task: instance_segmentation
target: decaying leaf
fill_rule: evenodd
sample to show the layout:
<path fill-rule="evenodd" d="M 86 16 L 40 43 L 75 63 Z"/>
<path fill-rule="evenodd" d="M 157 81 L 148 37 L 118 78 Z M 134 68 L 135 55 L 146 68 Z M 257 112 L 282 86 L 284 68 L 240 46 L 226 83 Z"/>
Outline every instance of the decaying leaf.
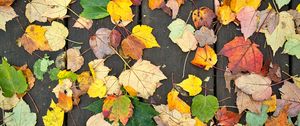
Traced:
<path fill-rule="evenodd" d="M 81 29 L 85 28 L 86 29 L 90 29 L 92 27 L 93 23 L 93 21 L 89 19 L 87 19 L 83 17 L 79 17 L 74 24 L 73 27 L 77 28 L 81 28 Z"/>
<path fill-rule="evenodd" d="M 110 36 L 112 32 L 112 31 L 106 28 L 101 28 L 96 31 L 96 34 L 90 37 L 89 43 L 96 57 L 100 59 L 104 58 L 106 56 L 110 55 L 115 54 L 115 53 L 112 48 L 110 43 L 111 41 Z"/>
<path fill-rule="evenodd" d="M 228 68 L 235 74 L 238 72 L 243 71 L 247 71 L 251 72 L 260 73 L 262 67 L 263 61 L 263 55 L 259 49 L 258 48 L 257 49 L 258 45 L 248 39 L 246 41 L 244 37 L 235 37 L 233 40 L 224 45 L 224 46 L 220 52 L 220 54 L 224 55 L 224 56 L 228 57 L 229 61 Z"/>
<path fill-rule="evenodd" d="M 141 40 L 131 35 L 129 36 L 123 40 L 121 45 L 124 55 L 129 56 L 133 59 L 137 60 L 142 58 L 143 53 L 143 49 L 147 47 L 140 41 Z"/>
<path fill-rule="evenodd" d="M 160 47 L 160 46 L 157 42 L 155 37 L 152 33 L 153 28 L 149 27 L 151 26 L 143 25 L 139 25 L 135 26 L 132 30 L 132 34 L 130 34 L 140 40 L 140 42 L 142 42 L 145 46 L 147 48 Z"/>
<path fill-rule="evenodd" d="M 5 32 L 6 30 L 6 22 L 7 22 L 18 16 L 15 12 L 13 8 L 9 6 L 0 6 L 0 29 L 4 30 Z"/>
<path fill-rule="evenodd" d="M 217 37 L 212 29 L 210 29 L 204 26 L 203 26 L 199 29 L 201 30 L 197 30 L 196 29 L 195 34 L 196 39 L 201 47 L 205 46 L 206 44 L 210 45 L 214 44 L 217 40 Z"/>
<path fill-rule="evenodd" d="M 45 126 L 61 126 L 63 125 L 64 117 L 64 111 L 59 107 L 55 104 L 53 100 L 51 100 L 51 103 L 46 115 L 44 116 L 43 117 L 43 121 Z"/>
<path fill-rule="evenodd" d="M 0 104 L 0 108 L 4 110 L 9 110 L 15 107 L 20 100 L 15 93 L 12 97 L 7 97 L 3 96 L 2 92 L 3 93 L 0 89 L 0 99 L 1 103 Z"/>
<path fill-rule="evenodd" d="M 291 124 L 288 120 L 288 116 L 287 112 L 289 109 L 290 105 L 285 105 L 283 109 L 282 109 L 277 117 L 272 117 L 266 121 L 265 126 L 293 126 L 293 124 Z"/>
<path fill-rule="evenodd" d="M 240 114 L 245 110 L 247 109 L 252 112 L 255 113 L 261 113 L 261 110 L 262 102 L 256 101 L 253 100 L 250 96 L 243 92 L 239 90 L 237 90 L 237 97 L 236 104 L 238 108 Z"/>
<path fill-rule="evenodd" d="M 84 63 L 84 59 L 83 56 L 81 56 L 79 49 L 75 48 L 71 48 L 69 49 L 68 49 L 66 53 L 67 53 L 67 69 L 69 69 L 73 72 L 74 72 L 80 69 Z"/>
<path fill-rule="evenodd" d="M 68 96 L 64 93 L 63 92 L 59 92 L 58 101 L 57 106 L 61 108 L 66 112 L 70 111 L 71 109 L 72 111 L 73 105 L 72 97 Z"/>
<path fill-rule="evenodd" d="M 196 76 L 192 75 L 188 75 L 188 78 L 182 81 L 182 82 L 176 85 L 180 86 L 184 90 L 188 92 L 189 92 L 189 96 L 194 96 L 198 94 L 202 91 L 202 86 L 201 88 L 202 82 L 202 80 Z"/>
<path fill-rule="evenodd" d="M 241 27 L 241 31 L 243 34 L 245 39 L 248 39 L 257 29 L 258 19 L 256 10 L 252 7 L 245 7 L 238 13 L 236 18 L 240 21 Z"/>
<path fill-rule="evenodd" d="M 99 125 L 104 126 L 113 126 L 111 124 L 104 120 L 104 117 L 102 113 L 98 113 L 98 114 L 92 116 L 87 120 L 86 125 L 87 126 L 101 126 Z"/>
<path fill-rule="evenodd" d="M 210 8 L 206 7 L 201 7 L 201 8 L 194 10 L 192 15 L 192 19 L 196 28 L 198 29 L 202 26 L 210 27 L 213 21 L 213 20 L 216 16 L 214 12 Z"/>
<path fill-rule="evenodd" d="M 130 7 L 132 4 L 131 0 L 113 0 L 109 2 L 107 6 L 107 11 L 110 15 L 113 23 L 115 24 L 119 24 L 121 22 L 130 22 L 132 21 L 134 16 Z"/>
<path fill-rule="evenodd" d="M 205 96 L 200 94 L 200 95 L 195 96 L 193 99 L 191 107 L 192 115 L 195 116 L 199 119 L 204 122 L 207 122 L 213 118 L 219 107 L 219 103 L 217 98 L 215 96 L 209 95 Z"/>
<path fill-rule="evenodd" d="M 230 126 L 234 125 L 238 123 L 241 117 L 242 116 L 237 113 L 231 112 L 233 111 L 228 111 L 226 107 L 222 107 L 222 108 L 218 110 L 215 116 L 218 121 L 218 125 L 225 126 Z"/>
<path fill-rule="evenodd" d="M 213 49 L 209 46 L 207 45 L 206 44 L 204 48 L 198 47 L 194 58 L 191 62 L 192 64 L 197 66 L 200 67 L 204 67 L 205 70 L 208 70 L 214 66 L 217 62 L 217 56 Z"/>
<path fill-rule="evenodd" d="M 183 114 L 189 114 L 190 112 L 190 106 L 178 97 L 179 93 L 178 91 L 174 90 L 173 90 L 169 92 L 167 96 L 167 100 L 169 109 L 172 111 L 172 110 L 176 110 Z"/>
<path fill-rule="evenodd" d="M 167 78 L 161 71 L 158 66 L 156 66 L 150 63 L 150 61 L 144 60 L 138 60 L 131 68 L 131 69 L 123 71 L 120 75 L 119 78 L 119 83 L 123 85 L 124 86 L 129 86 L 139 93 L 137 95 L 143 98 L 148 99 L 149 96 L 153 95 L 154 92 L 159 85 L 159 81 L 162 80 L 167 79 Z"/>
<path fill-rule="evenodd" d="M 65 39 L 66 39 L 69 33 L 68 29 L 62 24 L 58 22 L 54 21 L 53 21 L 51 25 L 52 26 L 46 27 L 47 29 L 47 32 L 46 30 L 45 36 L 48 41 L 48 43 L 50 47 L 52 50 L 53 51 L 57 51 L 63 48 L 64 46 L 65 48 L 66 43 Z"/>

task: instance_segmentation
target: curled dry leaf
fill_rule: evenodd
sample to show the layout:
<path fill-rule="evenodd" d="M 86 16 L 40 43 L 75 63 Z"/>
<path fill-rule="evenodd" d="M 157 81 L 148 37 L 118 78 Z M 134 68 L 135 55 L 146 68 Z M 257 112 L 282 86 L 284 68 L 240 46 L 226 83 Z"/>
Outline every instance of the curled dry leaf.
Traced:
<path fill-rule="evenodd" d="M 226 5 L 222 5 L 221 7 L 218 7 L 217 13 L 217 17 L 221 24 L 226 25 L 227 25 L 231 22 L 235 20 L 235 14 L 232 12 L 230 7 Z"/>
<path fill-rule="evenodd" d="M 92 116 L 87 120 L 86 125 L 87 126 L 101 126 L 99 125 L 104 126 L 112 126 L 110 123 L 104 120 L 104 117 L 102 113 L 98 113 L 98 114 Z"/>
<path fill-rule="evenodd" d="M 167 4 L 165 5 L 170 8 L 171 8 L 172 12 L 172 19 L 175 19 L 176 18 L 179 11 L 180 4 L 175 0 L 168 0 Z"/>
<path fill-rule="evenodd" d="M 115 24 L 120 24 L 122 22 L 129 22 L 125 24 L 129 24 L 132 21 L 134 16 L 130 7 L 132 4 L 131 0 L 113 0 L 109 2 L 107 6 L 107 12 L 110 14 L 112 22 Z"/>
<path fill-rule="evenodd" d="M 208 70 L 214 66 L 217 62 L 217 56 L 213 49 L 209 46 L 207 45 L 206 44 L 204 48 L 198 47 L 198 49 L 197 50 L 194 58 L 191 62 L 192 64 L 197 66 L 200 67 L 204 67 L 205 70 Z"/>
<path fill-rule="evenodd" d="M 213 20 L 216 16 L 214 12 L 210 8 L 206 7 L 201 7 L 201 8 L 194 10 L 192 15 L 192 19 L 196 28 L 197 29 L 198 29 L 202 26 L 210 27 L 213 21 Z"/>
<path fill-rule="evenodd" d="M 262 66 L 263 62 L 263 55 L 259 49 L 258 48 L 257 49 L 258 45 L 248 39 L 246 41 L 244 37 L 235 37 L 235 38 L 226 44 L 224 46 L 220 52 L 220 54 L 224 55 L 225 56 L 229 58 L 228 68 L 235 74 L 241 71 L 247 71 L 251 72 L 260 73 L 261 71 Z"/>
<path fill-rule="evenodd" d="M 225 108 L 227 107 L 222 107 L 222 108 L 218 110 L 215 116 L 218 121 L 218 125 L 225 126 L 231 126 L 237 124 L 239 122 L 241 115 L 237 113 L 231 112 L 233 111 L 229 111 Z"/>
<path fill-rule="evenodd" d="M 131 68 L 131 69 L 123 71 L 120 75 L 119 78 L 119 83 L 126 87 L 126 86 L 130 86 L 133 89 L 139 94 L 136 95 L 146 99 L 154 93 L 156 89 L 159 85 L 159 81 L 162 80 L 167 79 L 167 78 L 162 72 L 159 68 L 159 67 L 154 65 L 149 62 L 151 61 L 143 60 L 138 60 Z"/>
<path fill-rule="evenodd" d="M 133 59 L 137 60 L 142 58 L 143 53 L 143 49 L 147 47 L 139 40 L 139 39 L 134 36 L 131 35 L 129 36 L 123 40 L 121 45 L 124 55 L 129 56 Z"/>
<path fill-rule="evenodd" d="M 67 52 L 67 69 L 69 69 L 73 72 L 74 72 L 80 69 L 84 63 L 84 59 L 83 56 L 81 56 L 79 49 L 75 48 L 70 48 L 72 49 L 68 49 Z"/>
<path fill-rule="evenodd" d="M 215 34 L 213 30 L 203 26 L 203 27 L 200 28 L 200 30 L 196 30 L 195 33 L 195 35 L 196 39 L 201 47 L 205 46 L 206 44 L 210 45 L 214 44 L 217 40 L 217 36 Z"/>
<path fill-rule="evenodd" d="M 175 110 L 176 110 L 183 114 L 190 114 L 190 106 L 178 97 L 179 93 L 178 91 L 177 93 L 177 91 L 173 89 L 173 90 L 168 93 L 167 98 L 168 106 L 170 111 Z"/>
<path fill-rule="evenodd" d="M 261 113 L 261 109 L 260 111 L 262 104 L 262 102 L 253 100 L 250 96 L 240 90 L 237 90 L 237 97 L 236 104 L 238 108 L 240 114 L 245 110 L 247 109 L 252 112 L 255 113 Z"/>
<path fill-rule="evenodd" d="M 237 18 L 240 22 L 241 26 L 241 31 L 243 34 L 245 39 L 248 39 L 257 29 L 258 19 L 256 10 L 252 7 L 245 7 L 237 14 Z"/>
<path fill-rule="evenodd" d="M 74 24 L 73 27 L 77 28 L 81 28 L 81 29 L 85 28 L 86 29 L 90 29 L 92 27 L 93 23 L 93 21 L 89 19 L 87 19 L 83 17 L 79 17 Z"/>
<path fill-rule="evenodd" d="M 53 21 L 51 25 L 52 26 L 46 27 L 47 29 L 47 32 L 46 30 L 45 36 L 48 41 L 48 43 L 50 47 L 52 50 L 53 51 L 57 51 L 63 48 L 64 47 L 65 47 L 66 42 L 65 40 L 67 37 L 69 33 L 68 29 L 62 24 L 58 22 L 54 21 Z"/>
<path fill-rule="evenodd" d="M 0 6 L 0 29 L 4 30 L 5 32 L 6 30 L 6 22 L 7 22 L 18 16 L 15 12 L 13 8 L 9 6 Z"/>
<path fill-rule="evenodd" d="M 0 0 L 0 6 L 11 6 L 11 4 L 15 1 L 13 0 Z"/>
<path fill-rule="evenodd" d="M 252 95 L 253 100 L 260 101 L 262 101 L 270 98 L 272 94 L 272 90 L 271 85 L 272 82 L 270 78 L 266 77 L 264 77 L 258 74 L 253 74 L 253 73 L 251 74 L 246 74 L 239 77 L 235 80 L 235 85 L 242 91 L 247 94 Z"/>
<path fill-rule="evenodd" d="M 96 34 L 90 37 L 89 43 L 96 57 L 100 59 L 104 58 L 106 56 L 110 55 L 115 54 L 115 53 L 112 48 L 110 43 L 111 41 L 110 36 L 112 32 L 112 31 L 106 28 L 101 28 L 96 31 Z"/>

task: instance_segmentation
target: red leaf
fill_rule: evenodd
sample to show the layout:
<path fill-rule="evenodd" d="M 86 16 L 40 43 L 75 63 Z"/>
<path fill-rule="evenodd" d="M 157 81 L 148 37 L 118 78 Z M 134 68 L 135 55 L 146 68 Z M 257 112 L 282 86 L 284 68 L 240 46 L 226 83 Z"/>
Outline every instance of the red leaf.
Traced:
<path fill-rule="evenodd" d="M 251 72 L 260 73 L 261 71 L 262 66 L 263 62 L 263 55 L 259 49 L 257 47 L 259 46 L 253 42 L 252 43 L 249 39 L 245 40 L 244 37 L 235 37 L 233 40 L 226 44 L 225 44 L 223 48 L 219 53 L 227 57 L 228 57 L 229 62 L 228 64 L 228 68 L 234 73 L 240 72 L 243 71 L 247 71 Z"/>
<path fill-rule="evenodd" d="M 224 107 L 221 108 L 221 109 L 217 111 L 216 115 L 216 119 L 219 121 L 218 125 L 227 126 L 232 126 L 238 123 L 240 119 L 241 115 L 240 115 L 237 113 L 232 112 L 230 111 L 226 111 L 228 110 Z"/>

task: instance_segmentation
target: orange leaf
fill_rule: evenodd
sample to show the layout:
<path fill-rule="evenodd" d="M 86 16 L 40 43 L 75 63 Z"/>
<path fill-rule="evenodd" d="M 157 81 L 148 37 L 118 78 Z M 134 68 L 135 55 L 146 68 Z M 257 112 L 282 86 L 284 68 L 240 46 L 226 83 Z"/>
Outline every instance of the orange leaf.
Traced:
<path fill-rule="evenodd" d="M 269 119 L 266 121 L 265 126 L 291 126 L 293 125 L 289 123 L 288 118 L 288 112 L 290 105 L 291 104 L 286 104 L 288 105 L 285 105 L 283 109 L 282 109 L 277 117 L 273 117 Z"/>
<path fill-rule="evenodd" d="M 10 6 L 14 1 L 15 0 L 0 0 L 0 6 Z"/>
<path fill-rule="evenodd" d="M 257 49 L 258 45 L 248 39 L 246 41 L 244 37 L 235 37 L 233 40 L 226 44 L 224 46 L 220 52 L 220 54 L 224 55 L 224 56 L 228 57 L 229 61 L 228 68 L 234 73 L 240 72 L 243 71 L 247 71 L 251 72 L 260 73 L 262 67 L 263 61 L 263 55 L 259 49 L 258 48 Z"/>
<path fill-rule="evenodd" d="M 210 8 L 206 7 L 201 7 L 201 8 L 194 10 L 192 15 L 192 19 L 196 28 L 198 29 L 199 28 L 202 26 L 210 27 L 214 18 L 216 17 L 215 13 Z"/>
<path fill-rule="evenodd" d="M 218 125 L 225 126 L 232 126 L 238 123 L 241 116 L 242 115 L 240 115 L 237 113 L 232 112 L 227 110 L 226 107 L 222 107 L 221 109 L 217 111 L 216 115 L 216 119 L 219 121 Z"/>
<path fill-rule="evenodd" d="M 159 8 L 161 8 L 163 4 L 165 4 L 164 0 L 149 0 L 149 1 L 148 5 L 149 3 L 149 8 L 152 10 Z"/>
<path fill-rule="evenodd" d="M 65 112 L 66 112 L 70 111 L 73 107 L 73 104 L 72 97 L 68 97 L 65 93 L 59 92 L 58 103 L 57 102 L 58 107 L 62 108 Z"/>
<path fill-rule="evenodd" d="M 121 46 L 124 54 L 129 56 L 133 59 L 137 60 L 141 58 L 143 54 L 143 50 L 145 47 L 145 46 L 142 42 L 141 43 L 139 39 L 131 35 L 129 36 L 125 39 L 122 42 Z"/>
<path fill-rule="evenodd" d="M 224 25 L 226 25 L 235 20 L 235 15 L 232 11 L 230 7 L 226 5 L 223 5 L 217 9 L 217 16 L 219 21 Z"/>
<path fill-rule="evenodd" d="M 187 104 L 182 100 L 178 97 L 179 92 L 175 91 L 177 90 L 172 90 L 172 91 L 168 93 L 167 99 L 169 110 L 171 110 L 171 111 L 175 109 L 184 114 L 184 113 L 189 114 L 190 112 L 190 106 Z"/>
<path fill-rule="evenodd" d="M 184 4 L 185 0 L 176 0 L 179 6 L 182 6 L 180 5 Z"/>
<path fill-rule="evenodd" d="M 198 47 L 198 48 L 195 55 L 194 59 L 191 62 L 192 64 L 197 66 L 200 67 L 205 67 L 205 70 L 208 70 L 214 66 L 217 62 L 217 56 L 215 52 L 210 46 L 206 45 L 204 46 L 206 47 L 202 48 Z"/>

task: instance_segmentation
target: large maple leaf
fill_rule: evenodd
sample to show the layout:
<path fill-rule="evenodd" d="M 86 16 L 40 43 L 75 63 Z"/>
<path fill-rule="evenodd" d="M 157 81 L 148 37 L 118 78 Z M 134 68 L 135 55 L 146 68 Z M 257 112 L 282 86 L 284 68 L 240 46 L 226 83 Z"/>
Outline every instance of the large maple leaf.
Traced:
<path fill-rule="evenodd" d="M 253 42 L 252 43 L 249 39 L 245 40 L 245 38 L 240 36 L 241 37 L 235 37 L 233 40 L 226 44 L 224 46 L 220 52 L 220 54 L 224 55 L 224 56 L 228 57 L 229 62 L 228 67 L 233 73 L 236 73 L 242 71 L 246 71 L 258 73 L 260 72 L 262 67 L 263 61 L 263 55 L 259 49 L 257 47 L 259 46 Z"/>

